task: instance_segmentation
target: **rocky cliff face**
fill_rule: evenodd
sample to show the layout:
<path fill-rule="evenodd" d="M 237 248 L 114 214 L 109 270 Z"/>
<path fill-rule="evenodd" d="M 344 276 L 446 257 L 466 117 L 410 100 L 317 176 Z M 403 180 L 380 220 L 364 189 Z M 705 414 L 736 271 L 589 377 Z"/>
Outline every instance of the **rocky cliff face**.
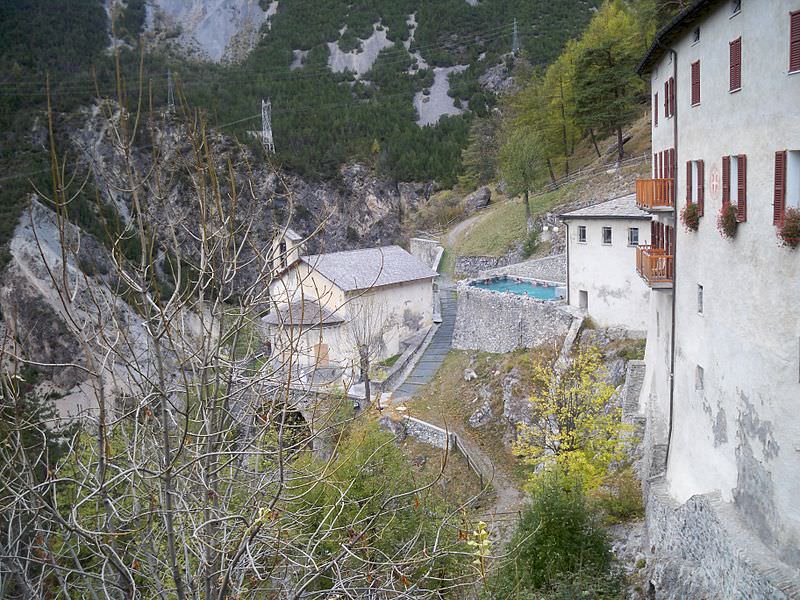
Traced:
<path fill-rule="evenodd" d="M 183 260 L 190 264 L 200 260 L 198 240 L 202 220 L 209 217 L 198 213 L 198 195 L 209 194 L 209 214 L 214 213 L 218 201 L 235 226 L 247 229 L 247 243 L 242 246 L 236 273 L 229 282 L 233 295 L 245 289 L 263 273 L 275 233 L 287 224 L 304 236 L 309 236 L 307 252 L 332 251 L 400 242 L 403 218 L 427 192 L 426 185 L 398 184 L 377 177 L 368 167 L 356 164 L 344 166 L 333 181 L 312 182 L 272 167 L 256 151 L 215 132 L 207 132 L 203 149 L 192 145 L 186 127 L 170 121 L 151 128 L 143 126 L 138 150 L 133 150 L 131 165 L 144 182 L 137 189 L 136 198 L 157 248 L 159 240 L 176 240 Z M 10 246 L 13 259 L 0 278 L 0 328 L 13 335 L 26 359 L 65 366 L 40 369 L 49 393 L 54 392 L 62 413 L 74 413 L 86 404 L 85 386 L 90 385 L 88 370 L 92 360 L 101 363 L 107 339 L 123 336 L 132 353 L 147 357 L 149 338 L 134 307 L 126 299 L 107 241 L 97 239 L 73 223 L 62 224 L 46 203 L 33 198 L 30 209 L 23 214 Z M 92 209 L 113 214 L 123 228 L 136 212 L 133 191 L 128 183 L 124 149 L 115 142 L 118 113 L 110 121 L 96 108 L 84 113 L 67 128 L 68 154 L 80 156 L 81 168 L 92 173 L 102 209 Z M 75 330 L 94 331 L 97 311 L 116 316 L 108 331 L 95 331 L 93 344 L 80 343 Z M 156 275 L 167 280 L 169 255 L 159 251 Z M 69 311 L 53 283 L 52 276 L 67 282 Z M 221 181 L 216 197 L 209 182 L 214 175 Z M 64 244 L 72 250 L 66 264 L 61 257 Z M 107 372 L 113 373 L 114 365 L 106 365 Z"/>
<path fill-rule="evenodd" d="M 218 62 L 241 60 L 254 47 L 260 38 L 262 27 L 278 9 L 278 1 L 273 1 L 266 5 L 258 0 L 152 0 L 147 7 L 147 28 L 160 42 L 175 46 L 188 56 L 198 59 Z"/>

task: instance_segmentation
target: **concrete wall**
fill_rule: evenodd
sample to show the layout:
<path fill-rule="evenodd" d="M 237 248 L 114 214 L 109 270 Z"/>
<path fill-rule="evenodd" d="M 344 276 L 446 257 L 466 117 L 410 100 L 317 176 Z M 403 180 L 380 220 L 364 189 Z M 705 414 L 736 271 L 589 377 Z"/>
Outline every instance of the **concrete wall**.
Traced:
<path fill-rule="evenodd" d="M 436 259 L 439 254 L 442 247 L 438 241 L 421 238 L 411 238 L 409 241 L 409 252 L 429 267 L 436 270 Z"/>
<path fill-rule="evenodd" d="M 800 383 L 800 254 L 780 245 L 772 221 L 774 151 L 800 149 L 800 74 L 788 74 L 789 11 L 800 10 L 800 0 L 743 1 L 741 13 L 732 17 L 729 2 L 719 2 L 715 11 L 699 22 L 700 42 L 692 43 L 692 27 L 677 42 L 677 100 L 679 127 L 676 186 L 679 212 L 685 203 L 685 161 L 705 160 L 705 214 L 696 233 L 677 227 L 676 276 L 674 295 L 676 322 L 673 425 L 666 484 L 670 496 L 681 504 L 697 494 L 719 493 L 722 502 L 731 503 L 748 527 L 787 564 L 800 565 L 800 444 L 800 413 L 797 409 Z M 652 399 L 666 420 L 669 410 L 668 336 L 665 328 L 670 310 L 668 292 L 654 292 L 647 353 L 648 373 L 642 399 Z M 733 242 L 719 236 L 715 221 L 721 205 L 721 185 L 714 185 L 720 176 L 723 155 L 747 154 L 747 222 L 740 224 Z M 742 36 L 742 90 L 729 93 L 729 42 Z M 701 104 L 690 107 L 690 68 L 693 61 L 701 60 Z M 673 146 L 663 113 L 653 134 L 654 150 Z M 653 77 L 653 85 L 663 96 L 663 79 L 673 70 L 664 57 Z M 697 285 L 703 285 L 704 303 L 702 315 L 697 306 Z M 703 369 L 703 386 L 698 385 L 698 367 Z"/>
<path fill-rule="evenodd" d="M 496 353 L 504 353 L 518 349 L 559 342 L 566 335 L 573 317 L 564 310 L 562 302 L 544 301 L 509 293 L 503 293 L 471 287 L 466 281 L 458 284 L 458 308 L 452 345 L 455 349 L 473 349 Z"/>
<path fill-rule="evenodd" d="M 638 228 L 639 244 L 648 244 L 650 237 L 650 223 L 648 219 L 568 219 L 568 241 L 569 305 L 579 307 L 580 291 L 586 291 L 588 298 L 588 314 L 600 327 L 621 327 L 641 331 L 646 329 L 648 317 L 650 289 L 636 272 L 636 246 L 628 245 L 628 229 Z M 612 244 L 607 246 L 602 243 L 602 227 L 612 227 Z M 582 226 L 587 228 L 586 242 L 578 242 L 578 228 Z"/>

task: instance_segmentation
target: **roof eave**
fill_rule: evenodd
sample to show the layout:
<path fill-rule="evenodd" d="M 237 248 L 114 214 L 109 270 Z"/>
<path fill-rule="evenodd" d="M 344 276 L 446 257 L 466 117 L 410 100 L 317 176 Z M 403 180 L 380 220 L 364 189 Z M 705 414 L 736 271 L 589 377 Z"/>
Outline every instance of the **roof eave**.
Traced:
<path fill-rule="evenodd" d="M 697 0 L 677 15 L 668 23 L 658 31 L 653 42 L 636 69 L 637 73 L 642 76 L 650 72 L 653 65 L 663 52 L 667 50 L 676 37 L 689 25 L 702 16 L 721 0 Z"/>

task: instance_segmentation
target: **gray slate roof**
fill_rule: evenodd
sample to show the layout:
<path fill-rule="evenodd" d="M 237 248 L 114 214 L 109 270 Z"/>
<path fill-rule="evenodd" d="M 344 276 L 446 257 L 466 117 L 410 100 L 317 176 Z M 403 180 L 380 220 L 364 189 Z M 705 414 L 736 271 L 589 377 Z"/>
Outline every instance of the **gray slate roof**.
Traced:
<path fill-rule="evenodd" d="M 329 310 L 320 306 L 316 300 L 312 299 L 306 299 L 293 302 L 287 305 L 282 305 L 273 310 L 263 318 L 263 322 L 270 325 L 295 326 L 309 325 L 311 326 L 340 324 L 344 320 L 339 313 L 334 314 Z"/>
<path fill-rule="evenodd" d="M 628 195 L 576 210 L 560 215 L 562 219 L 595 219 L 604 218 L 635 219 L 650 220 L 650 215 L 636 206 L 636 194 Z"/>
<path fill-rule="evenodd" d="M 437 277 L 437 273 L 399 246 L 392 246 L 355 250 L 305 256 L 301 257 L 303 261 L 316 270 L 344 291 L 353 291 Z"/>

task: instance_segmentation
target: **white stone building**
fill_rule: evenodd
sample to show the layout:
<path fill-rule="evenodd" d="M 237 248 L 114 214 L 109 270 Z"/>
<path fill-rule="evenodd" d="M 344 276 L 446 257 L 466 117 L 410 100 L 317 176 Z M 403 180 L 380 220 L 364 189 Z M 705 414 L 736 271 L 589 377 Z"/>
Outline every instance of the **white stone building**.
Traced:
<path fill-rule="evenodd" d="M 787 597 L 800 592 L 800 409 L 800 252 L 783 245 L 778 235 L 787 207 L 800 207 L 800 0 L 697 0 L 661 31 L 639 68 L 652 82 L 654 179 L 637 182 L 637 203 L 652 213 L 651 244 L 637 249 L 637 270 L 652 288 L 645 377 L 639 408 L 648 415 L 648 442 L 654 460 L 650 475 L 664 474 L 659 487 L 668 499 L 684 509 L 708 498 L 712 511 L 683 520 L 683 540 L 664 530 L 650 534 L 692 556 L 711 578 L 718 577 L 719 597 Z M 737 557 L 755 570 L 746 575 L 722 565 L 715 549 L 692 547 L 700 530 L 716 518 L 732 540 L 752 540 L 736 544 Z M 729 204 L 735 211 L 739 227 L 731 240 L 717 230 L 718 213 Z M 700 216 L 696 232 L 682 226 L 680 213 L 692 203 Z"/>
<path fill-rule="evenodd" d="M 601 327 L 622 327 L 636 331 L 645 331 L 648 318 L 650 289 L 638 275 L 634 267 L 637 247 L 641 244 L 648 245 L 650 235 L 650 215 L 636 206 L 635 195 L 628 195 L 567 213 L 560 216 L 566 225 L 567 253 L 567 300 L 569 305 L 582 309 Z"/>
<path fill-rule="evenodd" d="M 342 381 L 354 383 L 360 379 L 359 346 L 368 344 L 371 364 L 402 353 L 403 343 L 433 325 L 433 284 L 438 274 L 399 246 L 391 246 L 313 255 L 302 255 L 303 245 L 300 236 L 288 229 L 273 248 L 273 271 L 278 274 L 270 287 L 271 311 L 263 320 L 269 329 L 273 353 L 294 371 L 306 382 L 331 383 Z"/>

